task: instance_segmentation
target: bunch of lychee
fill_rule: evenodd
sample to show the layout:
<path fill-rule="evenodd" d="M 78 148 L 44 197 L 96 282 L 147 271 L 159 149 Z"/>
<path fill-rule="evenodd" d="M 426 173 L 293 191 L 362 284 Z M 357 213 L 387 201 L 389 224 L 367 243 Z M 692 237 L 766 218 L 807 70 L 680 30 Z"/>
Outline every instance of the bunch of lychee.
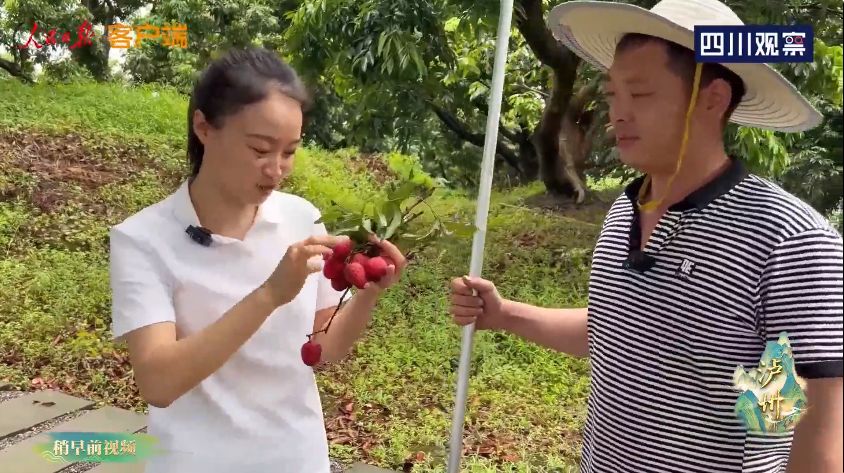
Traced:
<path fill-rule="evenodd" d="M 363 289 L 367 282 L 379 282 L 387 273 L 388 267 L 395 264 L 388 256 L 370 252 L 367 254 L 363 252 L 352 253 L 352 240 L 345 240 L 334 247 L 332 253 L 324 258 L 325 262 L 323 270 L 323 274 L 330 280 L 333 288 L 338 291 L 343 291 L 353 286 L 359 289 Z"/>
<path fill-rule="evenodd" d="M 334 247 L 332 253 L 324 257 L 324 264 L 323 273 L 331 282 L 332 287 L 338 291 L 347 291 L 353 286 L 362 290 L 368 282 L 378 282 L 387 274 L 388 266 L 396 264 L 388 256 L 376 253 L 377 247 L 370 249 L 369 254 L 362 252 L 352 252 L 353 248 L 351 240 L 345 240 Z M 301 349 L 301 356 L 305 365 L 314 366 L 321 360 L 322 348 L 320 344 L 311 339 L 312 333 Z M 325 328 L 321 331 L 326 333 L 331 322 L 339 309 L 339 305 Z"/>

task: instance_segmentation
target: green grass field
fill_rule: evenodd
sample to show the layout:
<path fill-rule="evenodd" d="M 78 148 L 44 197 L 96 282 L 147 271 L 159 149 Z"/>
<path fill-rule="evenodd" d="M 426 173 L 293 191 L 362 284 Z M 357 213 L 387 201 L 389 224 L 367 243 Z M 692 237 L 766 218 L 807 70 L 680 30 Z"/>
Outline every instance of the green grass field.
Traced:
<path fill-rule="evenodd" d="M 185 99 L 162 90 L 89 85 L 32 87 L 2 80 L 0 92 L 0 378 L 25 390 L 49 387 L 117 406 L 143 410 L 124 347 L 111 342 L 107 234 L 110 226 L 172 192 L 187 169 L 184 159 Z M 447 320 L 447 282 L 469 270 L 471 240 L 445 256 L 427 250 L 416 259 L 402 283 L 389 291 L 380 304 L 372 326 L 349 359 L 318 371 L 333 456 L 344 461 L 360 460 L 395 470 L 412 461 L 414 472 L 445 471 L 461 332 Z M 469 406 L 467 412 L 464 470 L 474 472 L 565 472 L 578 460 L 589 383 L 588 364 L 501 334 L 480 332 L 475 338 Z M 489 220 L 483 276 L 496 281 L 503 296 L 546 306 L 568 307 L 585 305 L 591 252 L 606 208 L 617 189 L 607 189 L 591 206 L 555 212 L 530 203 L 543 202 L 541 186 L 494 192 Z M 331 153 L 307 147 L 297 155 L 296 170 L 284 190 L 304 196 L 322 208 L 332 199 L 354 207 L 381 188 L 379 180 L 417 167 L 413 159 L 401 156 L 359 157 L 353 150 Z M 474 202 L 457 192 L 441 192 L 430 201 L 438 213 L 474 216 Z"/>

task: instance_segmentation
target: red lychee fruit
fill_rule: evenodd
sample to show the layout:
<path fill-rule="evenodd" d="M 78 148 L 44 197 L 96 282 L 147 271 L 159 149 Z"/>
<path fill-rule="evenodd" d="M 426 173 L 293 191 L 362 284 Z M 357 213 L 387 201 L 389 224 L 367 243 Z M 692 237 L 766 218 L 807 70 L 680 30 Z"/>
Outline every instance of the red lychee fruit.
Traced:
<path fill-rule="evenodd" d="M 352 243 L 350 239 L 345 239 L 347 240 L 342 241 L 333 247 L 333 258 L 341 260 L 345 260 L 348 255 L 351 254 L 352 248 Z"/>
<path fill-rule="evenodd" d="M 345 264 L 342 260 L 331 259 L 325 262 L 324 265 L 323 273 L 328 280 L 333 280 L 343 275 Z"/>
<path fill-rule="evenodd" d="M 377 282 L 387 274 L 388 265 L 384 258 L 384 257 L 379 256 L 367 260 L 364 266 L 366 276 L 369 281 Z"/>
<path fill-rule="evenodd" d="M 341 274 L 336 278 L 331 279 L 331 284 L 332 288 L 336 291 L 344 291 L 349 288 L 349 284 L 346 280 L 344 276 Z"/>
<path fill-rule="evenodd" d="M 321 345 L 309 339 L 306 343 L 304 343 L 301 349 L 301 353 L 302 359 L 305 364 L 309 366 L 314 366 L 320 361 L 321 357 L 322 349 Z"/>
<path fill-rule="evenodd" d="M 345 280 L 359 289 L 363 289 L 367 281 L 365 270 L 363 266 L 359 263 L 349 263 L 344 270 L 344 274 Z"/>
<path fill-rule="evenodd" d="M 352 263 L 357 263 L 363 265 L 361 266 L 365 266 L 367 261 L 371 258 L 370 257 L 362 253 L 355 253 L 352 257 L 350 261 Z"/>

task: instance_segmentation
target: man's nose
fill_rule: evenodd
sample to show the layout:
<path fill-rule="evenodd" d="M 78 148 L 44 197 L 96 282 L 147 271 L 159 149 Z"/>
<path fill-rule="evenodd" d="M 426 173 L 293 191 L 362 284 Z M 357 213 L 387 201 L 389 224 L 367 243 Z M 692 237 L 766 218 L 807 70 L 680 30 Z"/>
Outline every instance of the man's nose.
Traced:
<path fill-rule="evenodd" d="M 627 122 L 631 121 L 632 107 L 630 100 L 623 96 L 616 95 L 612 99 L 608 101 L 609 109 L 609 118 L 611 123 Z"/>

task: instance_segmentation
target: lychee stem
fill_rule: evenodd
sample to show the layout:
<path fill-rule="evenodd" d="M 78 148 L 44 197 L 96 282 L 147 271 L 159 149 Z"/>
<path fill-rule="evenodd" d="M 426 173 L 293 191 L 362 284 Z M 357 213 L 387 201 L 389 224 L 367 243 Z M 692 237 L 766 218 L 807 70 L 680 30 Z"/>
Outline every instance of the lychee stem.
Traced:
<path fill-rule="evenodd" d="M 324 328 L 318 331 L 316 331 L 308 335 L 309 340 L 315 335 L 321 333 L 327 333 L 329 327 L 337 314 L 342 307 L 345 301 L 346 296 L 352 288 L 347 288 L 343 293 L 340 301 L 335 309 L 335 310 L 331 317 Z"/>

